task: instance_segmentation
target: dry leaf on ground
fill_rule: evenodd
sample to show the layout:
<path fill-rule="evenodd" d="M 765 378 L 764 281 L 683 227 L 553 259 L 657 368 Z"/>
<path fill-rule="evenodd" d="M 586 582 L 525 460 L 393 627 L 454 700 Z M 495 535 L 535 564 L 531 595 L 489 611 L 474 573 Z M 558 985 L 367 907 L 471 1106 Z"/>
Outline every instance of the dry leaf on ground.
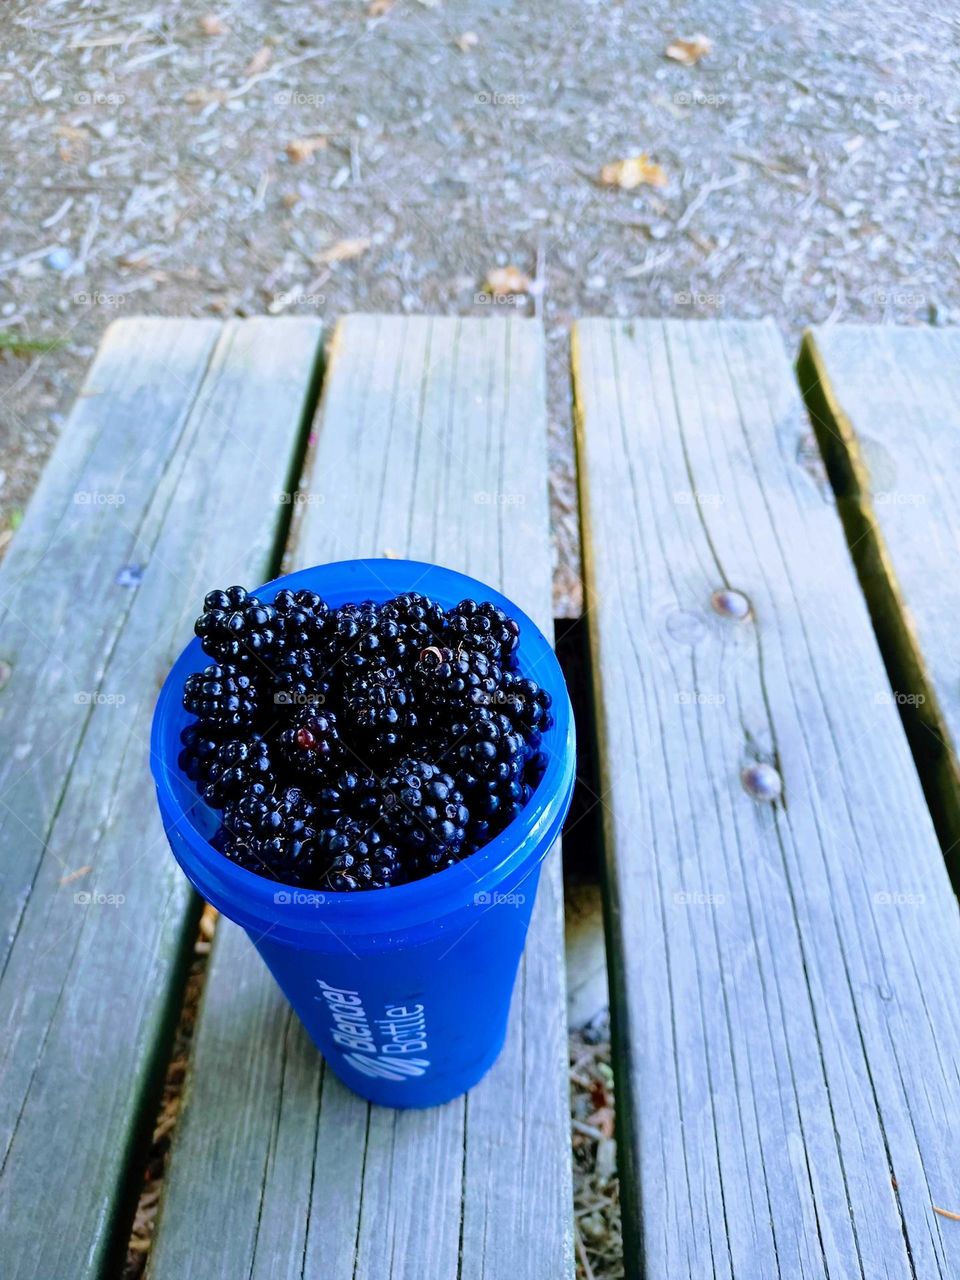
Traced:
<path fill-rule="evenodd" d="M 602 185 L 615 186 L 625 190 L 632 190 L 641 185 L 647 185 L 658 188 L 666 187 L 669 181 L 666 172 L 660 165 L 649 160 L 645 153 L 637 156 L 605 164 L 601 170 L 599 180 Z"/>
<path fill-rule="evenodd" d="M 463 52 L 467 52 L 479 44 L 479 36 L 474 32 L 468 31 L 461 34 L 455 41 L 458 48 Z"/>
<path fill-rule="evenodd" d="M 295 139 L 288 143 L 286 147 L 286 154 L 293 163 L 302 163 L 311 158 L 315 151 L 325 149 L 327 145 L 327 137 L 322 135 Z"/>
<path fill-rule="evenodd" d="M 378 17 L 383 16 L 391 10 L 396 0 L 371 0 L 367 10 L 368 17 Z"/>
<path fill-rule="evenodd" d="M 205 106 L 211 103 L 223 103 L 227 101 L 229 96 L 228 91 L 217 89 L 207 89 L 201 88 L 187 91 L 184 96 L 184 101 L 191 106 Z"/>
<path fill-rule="evenodd" d="M 689 38 L 679 38 L 672 41 L 665 51 L 665 56 L 686 66 L 693 66 L 712 51 L 712 40 L 700 32 Z"/>
<path fill-rule="evenodd" d="M 273 49 L 268 45 L 264 45 L 253 56 L 247 65 L 244 70 L 244 75 L 249 76 L 259 75 L 267 69 L 273 57 Z"/>
<path fill-rule="evenodd" d="M 207 36 L 212 37 L 223 35 L 227 33 L 227 28 L 220 18 L 216 14 L 210 13 L 200 18 L 199 25 L 202 33 Z"/>
<path fill-rule="evenodd" d="M 509 265 L 505 267 L 492 269 L 488 272 L 485 284 L 485 291 L 497 297 L 526 293 L 530 287 L 530 278 L 515 265 Z"/>
<path fill-rule="evenodd" d="M 370 239 L 358 238 L 340 240 L 316 256 L 315 261 L 319 263 L 334 263 L 351 259 L 362 255 L 370 246 Z"/>

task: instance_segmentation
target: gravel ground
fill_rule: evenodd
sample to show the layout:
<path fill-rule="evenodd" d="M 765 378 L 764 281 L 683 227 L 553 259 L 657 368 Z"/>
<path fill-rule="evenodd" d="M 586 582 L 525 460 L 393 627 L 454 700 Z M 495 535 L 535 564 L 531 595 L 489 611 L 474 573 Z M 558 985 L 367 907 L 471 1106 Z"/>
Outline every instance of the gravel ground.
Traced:
<path fill-rule="evenodd" d="M 566 359 L 568 323 L 580 314 L 776 317 L 792 345 L 806 321 L 847 318 L 939 324 L 957 318 L 960 19 L 879 0 L 824 0 L 814 8 L 786 3 L 660 5 L 611 0 L 362 0 L 160 3 L 144 9 L 95 0 L 8 4 L 0 69 L 0 148 L 8 181 L 0 206 L 0 472 L 1 531 L 15 526 L 104 326 L 117 315 L 315 312 L 330 319 L 351 308 L 484 314 L 513 305 L 544 316 L 549 342 L 557 615 L 575 615 L 581 604 Z M 623 190 L 597 181 L 602 166 L 643 153 L 661 165 L 667 185 Z M 690 68 L 663 56 L 670 40 L 699 32 L 712 39 L 712 52 Z M 494 301 L 484 286 L 490 269 L 510 265 L 521 273 L 515 297 Z M 62 340 L 53 351 L 8 350 L 12 341 Z"/>

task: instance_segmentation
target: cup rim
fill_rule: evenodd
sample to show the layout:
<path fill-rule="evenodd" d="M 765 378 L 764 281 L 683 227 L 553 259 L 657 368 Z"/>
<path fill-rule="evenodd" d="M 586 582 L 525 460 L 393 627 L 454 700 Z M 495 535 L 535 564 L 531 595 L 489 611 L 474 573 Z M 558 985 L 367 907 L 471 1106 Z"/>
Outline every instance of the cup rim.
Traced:
<path fill-rule="evenodd" d="M 492 903 L 495 886 L 533 870 L 554 843 L 569 807 L 575 772 L 575 729 L 567 688 L 552 646 L 524 611 L 503 594 L 479 580 L 442 566 L 415 560 L 364 558 L 314 565 L 270 580 L 252 593 L 269 602 L 281 590 L 311 589 L 335 606 L 361 600 L 385 600 L 404 591 L 420 590 L 448 607 L 467 597 L 492 600 L 521 625 L 520 667 L 552 694 L 554 723 L 542 736 L 548 765 L 529 803 L 501 833 L 457 864 L 416 881 L 383 889 L 350 893 L 303 889 L 266 878 L 230 862 L 204 837 L 190 817 L 195 810 L 215 814 L 198 796 L 186 811 L 177 799 L 174 778 L 192 786 L 178 770 L 179 730 L 193 719 L 182 709 L 182 687 L 185 676 L 211 662 L 196 637 L 181 652 L 164 681 L 156 704 L 151 731 L 151 767 L 166 828 L 177 828 L 184 839 L 171 846 L 178 861 L 198 891 L 227 916 L 248 927 L 298 932 L 386 933 L 431 920 L 466 905 Z M 294 901 L 297 895 L 314 901 Z"/>

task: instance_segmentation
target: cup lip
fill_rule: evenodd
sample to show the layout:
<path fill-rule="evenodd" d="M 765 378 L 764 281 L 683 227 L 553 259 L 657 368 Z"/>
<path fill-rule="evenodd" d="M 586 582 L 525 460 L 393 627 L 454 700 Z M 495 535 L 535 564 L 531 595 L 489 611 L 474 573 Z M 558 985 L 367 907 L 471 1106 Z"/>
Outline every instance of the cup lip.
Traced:
<path fill-rule="evenodd" d="M 413 560 L 362 558 L 318 564 L 272 579 L 253 593 L 270 602 L 281 589 L 313 589 L 335 606 L 365 600 L 385 600 L 404 591 L 420 590 L 448 607 L 467 597 L 492 600 L 520 624 L 519 666 L 552 694 L 554 723 L 542 736 L 548 764 L 529 804 L 500 834 L 458 864 L 416 881 L 386 889 L 350 893 L 303 889 L 265 878 L 229 862 L 200 832 L 189 817 L 196 810 L 214 813 L 198 796 L 188 810 L 181 807 L 173 786 L 173 778 L 183 779 L 176 762 L 181 724 L 191 722 L 181 703 L 183 678 L 212 661 L 195 638 L 186 646 L 172 666 L 159 693 L 151 729 L 151 768 L 166 829 L 177 828 L 183 838 L 172 847 L 179 864 L 198 890 L 230 918 L 247 927 L 263 927 L 274 933 L 388 933 L 417 924 L 424 924 L 465 905 L 492 902 L 496 886 L 531 872 L 554 843 L 569 807 L 575 772 L 575 730 L 569 694 L 552 645 L 523 610 L 490 585 L 444 566 Z"/>

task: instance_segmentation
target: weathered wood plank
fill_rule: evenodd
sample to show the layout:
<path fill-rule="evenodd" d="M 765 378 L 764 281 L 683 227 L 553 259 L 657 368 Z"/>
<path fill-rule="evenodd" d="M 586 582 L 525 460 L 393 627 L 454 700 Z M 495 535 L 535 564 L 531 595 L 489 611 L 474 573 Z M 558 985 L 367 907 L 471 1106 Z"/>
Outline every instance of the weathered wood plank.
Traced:
<path fill-rule="evenodd" d="M 960 1237 L 931 1207 L 956 1208 L 960 1022 L 951 979 L 960 945 L 958 913 L 830 494 L 809 455 L 808 425 L 773 325 L 586 321 L 576 327 L 574 357 L 588 599 L 601 752 L 625 1209 L 631 1274 L 649 1277 L 944 1277 L 959 1273 Z M 778 769 L 784 792 L 777 802 L 759 802 L 742 786 L 741 771 L 760 761 Z M 718 588 L 743 592 L 753 611 L 741 621 L 710 606 Z"/>
<path fill-rule="evenodd" d="M 282 998 L 240 929 L 220 925 L 197 1036 L 189 1093 L 171 1162 L 151 1270 L 152 1280 L 168 1280 L 206 1271 L 288 1280 L 292 1277 L 476 1277 L 556 1280 L 572 1271 L 570 1159 L 566 1083 L 560 861 L 555 851 L 544 869 L 503 1056 L 485 1080 L 466 1097 L 429 1111 L 396 1113 L 364 1104 L 322 1069 L 314 1049 L 295 1027 L 281 1050 Z M 542 333 L 529 321 L 436 320 L 351 316 L 336 332 L 303 515 L 289 567 L 387 551 L 461 568 L 510 594 L 549 632 L 551 607 Z M 243 1116 L 243 1141 L 233 1132 L 236 1115 Z"/>
<path fill-rule="evenodd" d="M 801 384 L 838 499 L 850 545 L 927 794 L 955 880 L 960 873 L 960 703 L 956 635 L 960 596 L 957 560 L 960 549 L 960 432 L 960 330 L 845 325 L 815 328 L 805 335 L 798 366 Z"/>
<path fill-rule="evenodd" d="M 313 320 L 218 322 L 135 319 L 111 327 L 0 575 L 3 653 L 13 672 L 0 697 L 4 743 L 0 821 L 4 966 L 0 984 L 0 1253 L 5 1277 L 94 1276 L 110 1263 L 137 1178 L 132 1162 L 176 1004 L 197 910 L 169 855 L 153 800 L 148 764 L 149 725 L 156 693 L 209 583 L 268 574 L 286 506 L 280 503 L 310 400 L 320 334 Z M 36 1206 L 55 1203 L 70 1231 L 39 1232 Z"/>

